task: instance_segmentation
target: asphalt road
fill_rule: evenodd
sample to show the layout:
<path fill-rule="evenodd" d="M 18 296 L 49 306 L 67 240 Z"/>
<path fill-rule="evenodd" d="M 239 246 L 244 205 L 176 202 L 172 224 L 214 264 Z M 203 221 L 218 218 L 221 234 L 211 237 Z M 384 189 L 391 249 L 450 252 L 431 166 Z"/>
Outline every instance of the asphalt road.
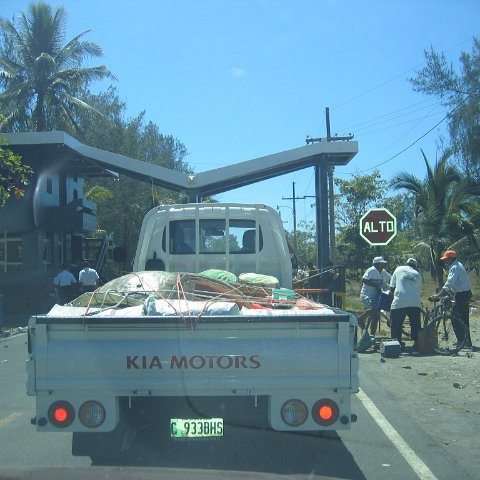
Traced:
<path fill-rule="evenodd" d="M 421 409 L 422 404 L 428 413 L 436 403 L 418 380 L 423 375 L 408 375 L 416 370 L 403 367 L 418 360 L 409 357 L 381 362 L 378 353 L 361 355 L 361 392 L 354 398 L 352 411 L 358 415 L 358 422 L 348 431 L 320 435 L 310 434 L 290 434 L 268 431 L 253 431 L 239 427 L 230 430 L 229 438 L 224 442 L 182 442 L 138 452 L 140 467 L 92 466 L 89 458 L 71 456 L 71 433 L 38 433 L 30 423 L 30 418 L 35 415 L 34 398 L 25 395 L 26 334 L 19 334 L 6 338 L 0 338 L 0 478 L 124 478 L 241 479 L 246 478 L 261 479 L 286 478 L 304 479 L 328 478 L 361 480 L 382 479 L 396 480 L 460 478 L 464 480 L 479 478 L 479 463 L 477 451 L 480 414 L 473 412 L 470 416 L 461 409 L 438 414 L 432 422 Z M 426 404 L 422 391 L 433 401 Z M 463 441 L 452 442 L 454 437 Z"/>

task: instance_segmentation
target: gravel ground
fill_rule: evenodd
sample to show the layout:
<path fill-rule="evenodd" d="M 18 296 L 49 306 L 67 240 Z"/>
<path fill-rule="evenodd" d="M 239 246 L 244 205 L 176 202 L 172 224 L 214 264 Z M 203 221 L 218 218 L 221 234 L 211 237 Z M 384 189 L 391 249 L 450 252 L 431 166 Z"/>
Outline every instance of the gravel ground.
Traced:
<path fill-rule="evenodd" d="M 480 321 L 478 313 L 470 317 L 470 329 L 473 347 L 464 349 L 454 356 L 441 356 L 434 354 L 421 354 L 409 351 L 407 341 L 407 350 L 398 358 L 382 358 L 379 352 L 372 349 L 360 354 L 360 368 L 372 374 L 380 387 L 389 391 L 398 407 L 416 422 L 434 441 L 442 446 L 463 465 L 468 465 L 472 472 L 480 472 L 480 457 L 477 453 L 478 437 L 480 426 Z M 478 478 L 476 474 L 472 478 Z"/>

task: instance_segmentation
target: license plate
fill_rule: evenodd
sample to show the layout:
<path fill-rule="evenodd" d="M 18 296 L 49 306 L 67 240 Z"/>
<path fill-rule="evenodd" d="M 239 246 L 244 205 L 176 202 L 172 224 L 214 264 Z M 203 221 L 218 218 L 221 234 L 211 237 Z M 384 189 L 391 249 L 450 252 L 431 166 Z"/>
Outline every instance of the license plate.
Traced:
<path fill-rule="evenodd" d="M 193 438 L 216 437 L 222 437 L 224 433 L 223 418 L 195 419 L 184 419 L 172 418 L 170 421 L 170 433 L 172 438 Z"/>

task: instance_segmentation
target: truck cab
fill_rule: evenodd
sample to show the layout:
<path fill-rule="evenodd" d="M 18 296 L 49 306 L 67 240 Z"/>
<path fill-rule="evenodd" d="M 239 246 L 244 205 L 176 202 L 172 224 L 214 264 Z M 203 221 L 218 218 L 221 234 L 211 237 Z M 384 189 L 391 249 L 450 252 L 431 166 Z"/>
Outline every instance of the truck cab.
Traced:
<path fill-rule="evenodd" d="M 231 272 L 238 276 L 243 273 L 255 273 L 277 277 L 281 287 L 292 288 L 292 263 L 285 232 L 280 217 L 276 211 L 268 206 L 255 204 L 215 203 L 163 205 L 154 208 L 147 213 L 142 224 L 133 267 L 134 271 L 158 270 L 199 273 L 212 268 Z"/>

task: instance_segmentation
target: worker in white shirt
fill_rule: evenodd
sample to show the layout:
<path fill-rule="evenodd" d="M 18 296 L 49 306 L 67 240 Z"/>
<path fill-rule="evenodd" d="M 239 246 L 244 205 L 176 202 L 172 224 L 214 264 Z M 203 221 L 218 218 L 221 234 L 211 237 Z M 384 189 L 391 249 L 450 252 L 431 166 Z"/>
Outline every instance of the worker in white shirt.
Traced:
<path fill-rule="evenodd" d="M 365 318 L 370 318 L 370 329 L 371 335 L 375 335 L 379 323 L 380 315 L 380 308 L 379 303 L 382 292 L 388 293 L 391 276 L 385 269 L 386 262 L 382 256 L 378 256 L 373 259 L 372 265 L 364 274 L 362 278 L 362 286 L 360 294 L 360 298 L 366 310 L 358 317 L 359 326 L 363 329 L 365 326 Z"/>
<path fill-rule="evenodd" d="M 59 301 L 61 305 L 63 305 L 71 300 L 73 296 L 73 287 L 76 283 L 76 279 L 65 264 L 62 264 L 60 273 L 53 279 L 53 283 L 57 290 Z"/>
<path fill-rule="evenodd" d="M 472 297 L 471 282 L 465 267 L 457 259 L 457 253 L 453 250 L 447 250 L 440 259 L 445 262 L 448 269 L 448 276 L 443 287 L 439 293 L 431 296 L 429 299 L 436 300 L 452 291 L 455 296 L 455 304 L 452 313 L 458 314 L 467 328 L 467 339 L 465 345 L 467 347 L 472 347 L 472 343 L 469 326 L 469 303 Z"/>
<path fill-rule="evenodd" d="M 403 347 L 404 343 L 402 340 L 402 328 L 405 318 L 408 316 L 410 322 L 411 332 L 411 337 L 414 341 L 413 350 L 417 349 L 418 334 L 421 324 L 421 307 L 422 277 L 418 270 L 418 264 L 417 260 L 413 258 L 409 258 L 405 265 L 398 266 L 393 273 L 390 283 L 390 290 L 393 297 L 391 308 L 390 317 L 392 338 L 396 338 Z"/>
<path fill-rule="evenodd" d="M 98 272 L 94 269 L 89 267 L 89 263 L 85 260 L 82 264 L 83 269 L 79 273 L 79 283 L 81 284 L 83 292 L 90 292 L 95 291 L 98 285 L 99 277 Z"/>

